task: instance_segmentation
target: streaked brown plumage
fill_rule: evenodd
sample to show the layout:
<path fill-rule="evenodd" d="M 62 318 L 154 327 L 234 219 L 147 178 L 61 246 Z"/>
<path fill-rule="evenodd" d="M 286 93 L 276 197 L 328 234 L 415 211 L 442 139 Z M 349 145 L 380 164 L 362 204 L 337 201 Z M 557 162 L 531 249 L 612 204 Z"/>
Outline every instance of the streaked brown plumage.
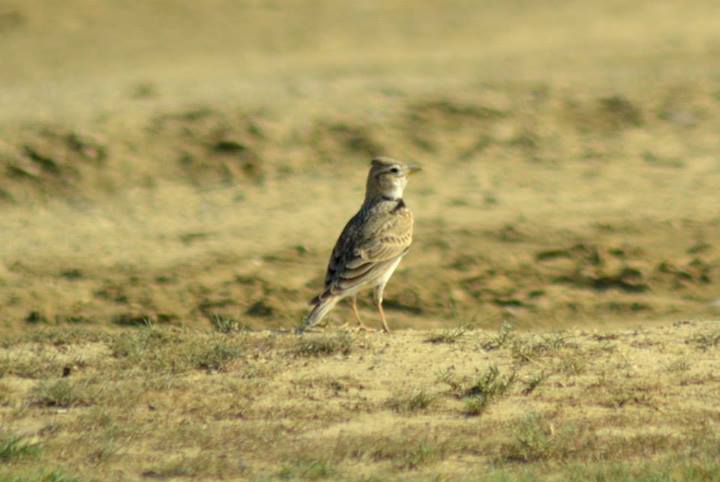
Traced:
<path fill-rule="evenodd" d="M 379 311 L 384 331 L 390 331 L 382 308 L 384 287 L 412 243 L 413 225 L 413 216 L 402 198 L 408 175 L 419 169 L 390 158 L 380 157 L 372 160 L 366 186 L 365 200 L 359 211 L 347 223 L 336 243 L 330 258 L 325 279 L 324 290 L 309 303 L 314 307 L 300 327 L 300 331 L 317 323 L 343 298 L 350 296 L 354 315 L 361 328 L 367 329 L 360 319 L 357 311 L 356 300 L 357 292 L 365 288 L 374 288 L 374 299 Z"/>

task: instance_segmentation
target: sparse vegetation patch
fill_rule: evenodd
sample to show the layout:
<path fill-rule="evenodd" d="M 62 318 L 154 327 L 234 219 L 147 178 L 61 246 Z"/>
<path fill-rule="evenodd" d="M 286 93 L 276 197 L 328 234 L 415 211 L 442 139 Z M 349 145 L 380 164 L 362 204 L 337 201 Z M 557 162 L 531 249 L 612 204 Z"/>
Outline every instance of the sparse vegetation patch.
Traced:
<path fill-rule="evenodd" d="M 40 453 L 41 448 L 40 444 L 33 442 L 22 436 L 15 435 L 0 430 L 0 462 L 4 463 L 8 463 L 36 456 Z"/>
<path fill-rule="evenodd" d="M 132 467 L 143 478 L 327 480 L 354 478 L 360 465 L 381 479 L 424 478 L 428 473 L 465 471 L 452 461 L 467 460 L 475 467 L 500 471 L 507 480 L 520 468 L 538 477 L 549 464 L 564 467 L 581 462 L 599 472 L 618 462 L 627 473 L 654 473 L 683 457 L 690 473 L 707 474 L 717 456 L 717 438 L 712 422 L 718 401 L 714 368 L 688 340 L 714 334 L 715 324 L 699 322 L 628 331 L 544 333 L 469 331 L 451 347 L 425 341 L 430 335 L 399 331 L 391 334 L 314 333 L 303 335 L 262 332 L 223 333 L 163 327 L 128 328 L 102 336 L 62 338 L 56 366 L 72 368 L 52 377 L 21 378 L 9 353 L 29 347 L 38 352 L 54 349 L 54 336 L 29 335 L 15 346 L 0 348 L 0 359 L 9 359 L 10 369 L 3 378 L 0 412 L 9 429 L 28 427 L 23 432 L 3 431 L 0 453 L 14 478 L 39 480 L 50 472 L 26 471 L 52 464 L 63 478 L 69 473 L 91 476 L 101 470 Z M 490 352 L 471 342 L 494 340 Z M 687 368 L 669 370 L 678 360 L 688 360 Z M 637 460 L 656 460 L 646 466 L 637 465 Z M 602 348 L 612 342 L 614 350 Z"/>
<path fill-rule="evenodd" d="M 297 338 L 290 351 L 297 356 L 306 357 L 320 357 L 338 355 L 348 356 L 352 351 L 353 347 L 353 340 L 351 335 L 344 333 L 336 334 L 308 334 Z"/>

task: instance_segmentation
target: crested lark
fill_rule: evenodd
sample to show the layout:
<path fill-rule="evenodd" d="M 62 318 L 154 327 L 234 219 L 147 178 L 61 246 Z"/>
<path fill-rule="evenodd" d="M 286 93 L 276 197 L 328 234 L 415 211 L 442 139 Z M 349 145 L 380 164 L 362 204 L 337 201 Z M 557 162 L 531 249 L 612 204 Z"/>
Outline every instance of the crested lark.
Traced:
<path fill-rule="evenodd" d="M 419 169 L 390 158 L 379 157 L 372 160 L 367 180 L 365 198 L 360 210 L 347 223 L 336 243 L 329 261 L 323 291 L 310 302 L 313 307 L 299 328 L 299 332 L 319 322 L 343 298 L 350 297 L 353 313 L 361 329 L 368 329 L 359 318 L 356 301 L 357 293 L 363 289 L 373 287 L 375 300 L 385 332 L 390 332 L 382 306 L 384 287 L 412 243 L 413 217 L 402 198 L 408 176 Z"/>

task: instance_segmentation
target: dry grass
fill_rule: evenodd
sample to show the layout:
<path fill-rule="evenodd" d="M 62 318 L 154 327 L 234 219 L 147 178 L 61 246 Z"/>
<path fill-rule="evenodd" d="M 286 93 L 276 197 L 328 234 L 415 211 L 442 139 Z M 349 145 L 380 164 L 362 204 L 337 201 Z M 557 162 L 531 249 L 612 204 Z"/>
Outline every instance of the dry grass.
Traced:
<path fill-rule="evenodd" d="M 312 334 L 300 337 L 294 342 L 290 352 L 294 355 L 302 357 L 319 357 L 337 355 L 348 355 L 352 352 L 353 338 L 343 332 L 335 335 L 318 334 Z"/>
<path fill-rule="evenodd" d="M 719 384 L 716 347 L 700 347 L 685 341 L 712 335 L 717 328 L 715 322 L 692 323 L 600 332 L 566 330 L 563 335 L 513 332 L 511 342 L 486 350 L 487 340 L 505 336 L 506 328 L 493 333 L 469 328 L 456 343 L 427 343 L 428 333 L 363 334 L 329 333 L 306 336 L 262 332 L 218 333 L 151 327 L 114 331 L 70 339 L 61 329 L 17 337 L 0 352 L 7 362 L 0 382 L 4 396 L 0 411 L 4 426 L 0 443 L 4 480 L 53 480 L 51 473 L 67 479 L 140 480 L 145 478 L 289 480 L 423 480 L 436 475 L 448 480 L 465 479 L 480 470 L 491 480 L 567 479 L 630 480 L 670 480 L 717 480 Z M 58 373 L 25 371 L 23 354 L 56 359 Z M 568 356 L 585 366 L 580 372 L 566 369 Z M 686 363 L 681 369 L 673 369 L 679 359 Z M 604 346 L 611 339 L 614 349 Z"/>
<path fill-rule="evenodd" d="M 412 413 L 425 410 L 432 406 L 437 398 L 437 395 L 431 394 L 422 389 L 416 389 L 408 392 L 400 392 L 390 397 L 386 402 L 387 407 L 399 413 Z"/>
<path fill-rule="evenodd" d="M 365 6 L 323 1 L 316 11 L 295 0 L 277 8 L 271 2 L 214 0 L 212 6 L 181 0 L 128 10 L 76 0 L 61 10 L 46 0 L 12 3 L 0 13 L 0 56 L 15 66 L 2 69 L 3 88 L 0 118 L 0 234 L 0 275 L 3 291 L 3 330 L 39 329 L 46 326 L 189 325 L 226 332 L 296 326 L 321 283 L 322 269 L 337 232 L 359 203 L 369 155 L 384 154 L 414 160 L 425 167 L 425 175 L 413 179 L 406 199 L 417 213 L 417 243 L 388 288 L 387 307 L 394 327 L 446 329 L 446 320 L 486 328 L 507 320 L 522 328 L 558 328 L 574 324 L 717 317 L 718 213 L 703 208 L 720 181 L 715 155 L 720 108 L 715 68 L 715 2 L 697 1 L 694 8 L 643 1 L 629 6 L 592 2 L 486 4 L 418 2 L 408 17 L 404 1 L 372 2 Z M 159 16 L 167 21 L 161 30 L 146 27 Z M 457 340 L 460 332 L 448 332 L 437 341 Z M 373 307 L 362 299 L 363 316 L 370 318 Z M 294 29 L 271 27 L 289 21 Z"/>
<path fill-rule="evenodd" d="M 4 433 L 0 433 L 0 461 L 7 463 L 14 461 L 17 461 L 36 456 L 40 452 L 40 448 L 38 444 L 27 441 L 22 437 L 9 434 L 2 432 Z"/>

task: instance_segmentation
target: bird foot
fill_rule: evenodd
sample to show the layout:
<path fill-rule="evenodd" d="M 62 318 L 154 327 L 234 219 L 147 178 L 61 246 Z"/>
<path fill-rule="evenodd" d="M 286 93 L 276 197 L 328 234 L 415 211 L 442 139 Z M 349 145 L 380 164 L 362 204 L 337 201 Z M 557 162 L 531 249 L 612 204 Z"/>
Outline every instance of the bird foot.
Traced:
<path fill-rule="evenodd" d="M 342 325 L 341 324 L 340 328 L 348 331 L 355 332 L 360 332 L 371 333 L 378 332 L 379 330 L 369 327 L 363 324 L 359 324 L 351 325 L 350 323 L 346 323 Z"/>

